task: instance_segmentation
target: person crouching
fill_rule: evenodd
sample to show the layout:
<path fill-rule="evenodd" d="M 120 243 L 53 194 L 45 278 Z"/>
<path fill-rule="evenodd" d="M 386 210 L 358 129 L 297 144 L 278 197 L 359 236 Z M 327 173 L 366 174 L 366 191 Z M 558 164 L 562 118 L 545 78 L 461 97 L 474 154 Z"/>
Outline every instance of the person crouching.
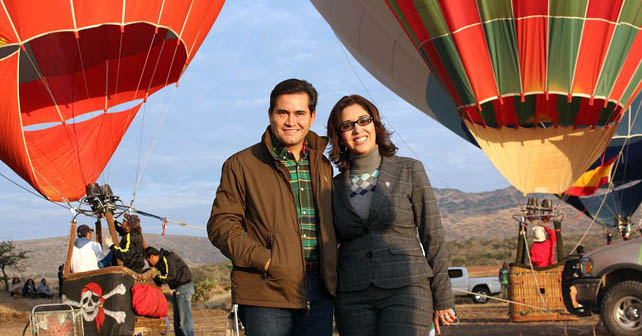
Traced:
<path fill-rule="evenodd" d="M 184 261 L 173 252 L 162 249 L 159 251 L 155 248 L 150 246 L 145 249 L 146 259 L 150 266 L 157 268 L 161 273 L 153 278 L 157 285 L 167 284 L 173 291 L 172 300 L 174 315 L 174 327 L 176 335 L 181 335 L 190 336 L 194 336 L 191 302 L 192 295 L 194 291 L 194 287 L 190 270 Z"/>

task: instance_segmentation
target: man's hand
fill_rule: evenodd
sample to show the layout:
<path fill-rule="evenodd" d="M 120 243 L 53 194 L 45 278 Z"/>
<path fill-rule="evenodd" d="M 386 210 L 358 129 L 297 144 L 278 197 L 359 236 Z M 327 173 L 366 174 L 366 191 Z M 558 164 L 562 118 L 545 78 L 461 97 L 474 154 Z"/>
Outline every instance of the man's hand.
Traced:
<path fill-rule="evenodd" d="M 264 267 L 264 271 L 267 272 L 269 268 L 271 262 L 271 258 L 269 258 Z"/>
<path fill-rule="evenodd" d="M 435 330 L 437 335 L 441 335 L 440 324 L 447 326 L 455 322 L 456 318 L 451 309 L 446 309 L 448 310 L 439 310 L 435 311 L 434 315 L 434 319 L 433 321 L 435 326 Z"/>

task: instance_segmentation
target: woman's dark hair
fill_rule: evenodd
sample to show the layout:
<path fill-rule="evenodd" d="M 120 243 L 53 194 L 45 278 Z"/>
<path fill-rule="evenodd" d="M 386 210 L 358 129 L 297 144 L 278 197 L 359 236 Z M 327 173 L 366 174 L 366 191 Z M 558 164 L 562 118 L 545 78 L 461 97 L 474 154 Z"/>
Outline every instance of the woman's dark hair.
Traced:
<path fill-rule="evenodd" d="M 272 113 L 277 101 L 278 97 L 285 94 L 306 93 L 308 97 L 308 106 L 310 113 L 314 113 L 316 108 L 318 94 L 314 87 L 308 82 L 304 80 L 296 79 L 292 78 L 283 81 L 277 84 L 272 91 L 270 95 L 270 103 L 269 110 L 270 114 Z"/>
<path fill-rule="evenodd" d="M 14 277 L 12 281 L 12 284 L 15 284 L 20 282 L 20 279 L 18 277 Z"/>
<path fill-rule="evenodd" d="M 387 131 L 381 121 L 378 109 L 372 103 L 362 96 L 356 95 L 345 96 L 338 101 L 332 109 L 328 120 L 327 129 L 327 133 L 330 142 L 329 153 L 330 160 L 342 171 L 350 168 L 351 164 L 350 152 L 343 140 L 342 133 L 340 129 L 341 119 L 341 113 L 346 107 L 357 104 L 366 110 L 373 119 L 376 135 L 376 141 L 380 155 L 388 157 L 394 155 L 398 149 L 390 140 L 391 132 Z"/>

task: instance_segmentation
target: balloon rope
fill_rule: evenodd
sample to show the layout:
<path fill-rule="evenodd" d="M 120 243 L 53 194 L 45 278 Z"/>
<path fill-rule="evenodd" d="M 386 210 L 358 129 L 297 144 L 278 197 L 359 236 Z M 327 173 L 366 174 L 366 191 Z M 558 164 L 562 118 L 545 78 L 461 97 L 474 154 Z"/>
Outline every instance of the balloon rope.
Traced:
<path fill-rule="evenodd" d="M 34 61 L 29 54 L 25 47 L 25 53 L 20 53 L 25 55 L 31 64 L 33 69 L 45 87 L 48 92 L 51 99 L 56 109 L 62 125 L 68 140 L 73 147 L 75 143 L 76 157 L 78 161 L 78 166 L 82 177 L 86 184 L 86 179 L 83 172 L 82 167 L 82 163 L 80 159 L 79 146 L 76 138 L 73 138 L 70 136 L 68 128 L 66 126 L 66 122 L 61 112 L 49 85 L 37 66 L 36 66 Z M 45 179 L 45 182 L 59 194 L 63 198 L 65 197 L 58 191 L 55 188 L 52 184 Z M 75 134 L 75 122 L 73 128 Z M 42 177 L 42 175 L 38 174 L 39 175 Z"/>
<path fill-rule="evenodd" d="M 120 209 L 126 209 L 132 213 L 135 213 L 143 216 L 157 219 L 164 223 L 168 222 L 182 227 L 185 227 L 205 232 L 207 231 L 205 228 L 188 224 L 184 222 L 175 221 L 170 219 L 139 210 L 127 206 L 117 205 L 116 207 Z"/>
<path fill-rule="evenodd" d="M 135 182 L 140 174 L 141 155 L 143 139 L 145 120 L 146 104 L 143 104 L 142 114 L 141 127 L 139 139 L 139 144 L 136 174 Z M 156 32 L 152 37 L 146 56 L 145 61 L 141 70 L 141 74 L 136 88 L 134 97 L 131 101 L 135 101 L 138 96 L 138 92 L 144 76 L 145 70 L 149 60 L 150 53 L 153 48 L 156 35 L 158 35 Z M 132 204 L 136 197 L 136 189 L 134 189 L 132 195 Z M 160 52 L 159 55 L 160 58 Z"/>
<path fill-rule="evenodd" d="M 335 36 L 339 47 L 342 51 L 345 57 L 347 62 L 363 88 L 374 103 L 376 104 L 375 100 L 373 96 L 367 88 L 356 70 L 353 65 L 345 49 L 338 38 L 335 32 Z M 393 123 L 389 120 L 384 112 L 380 111 L 380 113 L 389 125 L 390 125 L 394 132 L 402 141 L 405 144 L 416 159 L 420 159 L 420 156 L 414 151 L 410 145 L 400 133 L 396 129 Z M 427 171 L 439 181 L 446 188 L 454 189 L 447 183 L 436 174 L 428 165 L 424 165 Z M 520 204 L 514 194 L 514 193 L 509 191 L 509 193 L 514 202 L 518 208 Z M 471 121 L 471 122 L 475 127 L 475 123 Z"/>
<path fill-rule="evenodd" d="M 156 131 L 146 155 L 143 165 L 142 171 L 146 169 L 154 147 L 161 128 L 164 123 L 167 113 L 172 105 L 176 91 L 176 87 L 175 86 L 169 101 L 166 105 L 163 113 L 161 121 L 157 127 Z M 169 66 L 164 87 L 168 85 L 172 69 L 179 44 L 176 44 L 172 59 Z M 138 188 L 139 184 L 142 179 L 142 172 L 138 178 L 134 190 Z M 131 203 L 133 205 L 133 199 Z"/>
<path fill-rule="evenodd" d="M 377 104 L 373 96 L 367 88 L 351 62 L 349 57 L 343 46 L 340 43 L 340 41 L 337 36 L 337 41 L 341 50 L 346 58 L 347 62 L 355 75 L 359 81 L 361 85 L 375 105 Z M 383 117 L 388 125 L 392 128 L 394 135 L 398 136 L 417 160 L 421 158 L 413 149 L 403 136 L 398 132 L 393 123 L 389 120 L 384 112 L 380 109 L 380 113 Z M 424 165 L 427 171 L 444 185 L 445 188 L 452 188 L 443 180 L 433 171 L 432 171 L 428 165 Z"/>
<path fill-rule="evenodd" d="M 0 173 L 0 177 L 1 176 L 13 184 L 27 192 L 32 194 L 40 198 L 60 207 L 62 207 L 66 209 L 70 209 L 72 207 L 68 206 L 65 206 L 61 204 L 52 201 L 48 199 L 42 195 L 38 193 L 34 192 L 14 181 L 10 178 L 2 173 Z"/>
<path fill-rule="evenodd" d="M 118 96 L 120 68 L 122 54 L 123 36 L 125 34 L 121 31 L 119 42 L 119 50 L 117 64 L 116 74 L 115 89 L 114 96 Z M 109 160 L 108 163 L 106 176 L 105 180 L 108 181 L 110 180 L 111 164 L 112 160 Z M 113 138 L 113 126 L 110 130 L 110 138 L 114 139 Z M 128 113 L 128 120 L 130 120 L 132 111 L 131 108 Z M 115 106 L 112 106 L 112 111 L 115 111 Z"/>
<path fill-rule="evenodd" d="M 615 174 L 611 174 L 609 178 L 609 185 L 607 190 L 603 197 L 602 201 L 598 210 L 594 216 L 589 226 L 580 239 L 574 247 L 569 254 L 572 254 L 582 242 L 585 238 L 595 222 L 605 203 L 609 193 L 614 189 L 613 179 Z M 619 166 L 624 148 L 625 148 L 630 138 L 631 127 L 631 123 L 629 123 L 629 129 L 627 133 L 629 135 L 625 138 L 622 146 L 619 153 L 618 153 L 615 165 L 610 171 L 615 172 Z M 636 121 L 642 106 L 642 102 L 640 102 L 637 107 L 634 118 L 633 124 L 635 124 L 635 119 Z M 629 121 L 631 118 L 631 107 L 629 107 Z"/>
<path fill-rule="evenodd" d="M 173 102 L 175 95 L 176 91 L 176 87 L 174 87 L 169 101 L 166 105 L 161 120 L 158 125 L 155 132 L 153 137 L 149 148 L 145 156 L 141 170 L 141 172 L 138 177 L 134 189 L 134 196 L 135 198 L 135 193 L 142 179 L 143 173 L 147 166 L 151 156 L 154 147 L 161 129 L 165 122 L 167 113 L 169 109 Z M 133 204 L 134 200 L 133 198 L 130 204 Z"/>

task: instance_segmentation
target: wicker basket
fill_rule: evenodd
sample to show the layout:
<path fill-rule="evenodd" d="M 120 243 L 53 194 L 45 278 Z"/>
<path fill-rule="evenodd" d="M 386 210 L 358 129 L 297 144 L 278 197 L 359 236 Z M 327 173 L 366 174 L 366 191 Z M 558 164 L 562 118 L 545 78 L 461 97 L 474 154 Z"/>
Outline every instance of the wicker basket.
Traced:
<path fill-rule="evenodd" d="M 509 306 L 509 314 L 511 322 L 518 322 L 576 320 L 577 317 L 569 313 L 566 309 L 563 301 L 561 283 L 562 273 L 564 265 L 560 264 L 540 269 L 535 269 L 534 274 L 528 266 L 511 265 L 509 273 L 509 287 L 508 289 L 510 300 L 513 301 L 544 308 L 540 309 L 511 303 Z"/>
<path fill-rule="evenodd" d="M 153 318 L 142 316 L 136 316 L 136 322 L 134 335 L 151 335 L 163 335 L 163 332 L 167 332 L 166 327 L 166 321 L 162 318 Z"/>

